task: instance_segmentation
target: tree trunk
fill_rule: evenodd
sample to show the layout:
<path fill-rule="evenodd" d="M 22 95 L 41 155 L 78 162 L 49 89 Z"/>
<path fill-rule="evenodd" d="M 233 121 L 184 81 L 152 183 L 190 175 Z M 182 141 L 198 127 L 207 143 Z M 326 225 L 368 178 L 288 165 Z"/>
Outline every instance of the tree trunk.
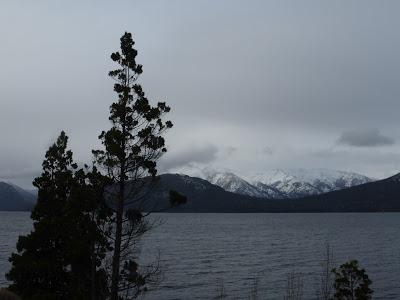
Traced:
<path fill-rule="evenodd" d="M 122 231 L 122 227 L 124 203 L 124 187 L 125 183 L 123 178 L 121 178 L 119 190 L 118 204 L 116 214 L 116 226 L 115 237 L 114 250 L 112 266 L 111 292 L 111 300 L 118 300 L 118 289 L 119 279 L 120 267 L 121 247 Z"/>
<path fill-rule="evenodd" d="M 91 298 L 92 300 L 96 300 L 96 266 L 95 262 L 96 256 L 95 247 L 96 246 L 92 245 L 91 250 L 91 283 L 90 292 Z"/>

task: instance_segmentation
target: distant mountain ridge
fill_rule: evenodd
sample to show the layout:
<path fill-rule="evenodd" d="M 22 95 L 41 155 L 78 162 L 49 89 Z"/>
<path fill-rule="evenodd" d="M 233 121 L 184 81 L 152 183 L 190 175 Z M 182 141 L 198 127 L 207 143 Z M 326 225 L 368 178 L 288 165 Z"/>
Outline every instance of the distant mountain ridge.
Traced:
<path fill-rule="evenodd" d="M 337 212 L 400 212 L 400 173 L 385 179 L 367 183 L 340 190 L 333 191 L 325 194 L 311 196 L 301 199 L 300 204 L 297 208 L 300 211 Z"/>
<path fill-rule="evenodd" d="M 203 179 L 180 174 L 164 174 L 159 177 L 159 181 L 154 189 L 150 194 L 149 207 L 158 209 L 162 211 L 177 212 L 240 213 L 251 213 L 256 212 L 273 213 L 278 212 L 282 213 L 301 212 L 380 212 L 385 211 L 400 212 L 400 174 L 394 176 L 387 179 L 366 183 L 348 188 L 327 193 L 298 199 L 269 199 L 253 197 L 230 192 Z M 168 190 L 175 190 L 187 196 L 188 200 L 187 204 L 171 209 L 167 209 L 168 205 Z"/>
<path fill-rule="evenodd" d="M 240 176 L 230 171 L 221 171 L 208 168 L 202 169 L 189 170 L 188 175 L 181 178 L 182 180 L 191 181 L 195 180 L 190 178 L 197 177 L 202 179 L 213 185 L 220 187 L 225 191 L 254 198 L 271 199 L 294 199 L 321 194 L 370 182 L 373 181 L 369 178 L 359 174 L 347 172 L 318 169 L 298 169 L 286 170 L 278 169 L 267 171 L 260 173 L 247 174 L 246 176 Z M 11 183 L 0 182 L 0 210 L 32 210 L 37 197 L 34 191 L 27 191 Z M 190 186 L 198 191 L 205 188 L 205 182 L 201 183 L 197 181 Z"/>
<path fill-rule="evenodd" d="M 213 184 L 206 180 L 196 177 L 192 177 L 182 174 L 161 174 L 152 188 L 148 195 L 145 206 L 142 206 L 142 209 L 151 211 L 170 212 L 211 213 L 247 213 L 270 212 L 282 212 L 281 207 L 281 203 L 288 200 L 271 200 L 263 198 L 252 197 L 236 193 L 229 192 L 218 186 Z M 174 190 L 187 197 L 187 203 L 170 209 L 169 200 L 169 190 Z"/>
<path fill-rule="evenodd" d="M 4 182 L 0 182 L 0 211 L 28 211 L 32 209 L 35 204 L 36 200 L 36 196 L 30 192 L 27 191 L 13 184 L 8 183 Z"/>
<path fill-rule="evenodd" d="M 298 199 L 271 199 L 255 197 L 227 191 L 223 188 L 213 184 L 204 179 L 178 174 L 165 174 L 159 176 L 159 179 L 151 189 L 146 200 L 148 211 L 189 212 L 229 212 L 233 213 L 254 212 L 363 212 L 400 211 L 400 173 L 387 179 L 362 184 L 340 190 L 333 191 L 328 193 L 310 196 Z M 0 210 L 16 211 L 21 210 L 32 210 L 36 197 L 28 192 L 19 189 L 8 183 L 0 182 Z M 169 210 L 169 190 L 175 190 L 188 197 L 188 203 Z"/>
<path fill-rule="evenodd" d="M 187 175 L 201 178 L 221 187 L 227 191 L 244 195 L 261 198 L 278 199 L 283 199 L 287 198 L 294 199 L 308 196 L 321 194 L 358 185 L 374 181 L 370 178 L 356 173 L 332 170 L 320 169 L 292 169 L 286 170 L 278 169 L 270 170 L 260 173 L 254 173 L 243 176 L 236 175 L 231 171 L 222 171 L 207 168 L 203 169 L 185 170 Z"/>
<path fill-rule="evenodd" d="M 252 174 L 249 179 L 253 184 L 262 183 L 268 185 L 277 189 L 287 196 L 287 198 L 299 198 L 311 195 L 317 195 L 366 183 L 373 181 L 372 179 L 366 176 L 351 172 L 347 172 L 334 170 L 320 169 L 291 169 L 287 170 L 277 169 L 272 170 L 261 173 Z"/>

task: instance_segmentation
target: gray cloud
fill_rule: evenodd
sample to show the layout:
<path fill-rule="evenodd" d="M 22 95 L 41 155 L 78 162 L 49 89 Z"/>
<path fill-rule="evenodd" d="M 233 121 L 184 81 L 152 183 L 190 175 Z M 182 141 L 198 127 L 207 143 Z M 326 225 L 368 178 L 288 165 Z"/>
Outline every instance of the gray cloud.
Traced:
<path fill-rule="evenodd" d="M 399 149 L 387 148 L 389 149 L 381 149 L 374 147 L 358 148 L 350 147 L 352 148 L 321 149 L 315 152 L 308 154 L 303 159 L 314 165 L 320 165 L 327 168 L 356 172 L 369 176 L 372 178 L 385 178 L 391 176 L 400 172 L 400 153 Z"/>
<path fill-rule="evenodd" d="M 393 145 L 395 140 L 380 133 L 379 129 L 364 129 L 362 130 L 358 130 L 346 131 L 342 133 L 337 142 L 339 144 L 356 147 L 372 147 Z"/>
<path fill-rule="evenodd" d="M 19 172 L 14 170 L 12 171 L 3 170 L 5 171 L 0 172 L 0 179 L 4 180 L 23 179 L 25 178 L 32 179 L 40 174 L 41 171 L 39 170 L 22 170 Z"/>
<path fill-rule="evenodd" d="M 160 162 L 160 169 L 162 172 L 166 172 L 172 169 L 183 167 L 194 163 L 203 164 L 211 163 L 216 160 L 218 151 L 217 147 L 213 145 L 209 144 L 198 147 L 194 147 L 185 149 L 164 157 Z"/>
<path fill-rule="evenodd" d="M 236 151 L 237 153 L 238 148 L 237 147 L 229 146 L 225 149 L 225 154 L 228 156 L 230 156 L 234 154 Z"/>
<path fill-rule="evenodd" d="M 267 146 L 263 148 L 262 151 L 264 154 L 269 155 L 273 155 L 274 152 L 272 148 L 268 146 Z"/>
<path fill-rule="evenodd" d="M 374 150 L 373 145 L 389 145 L 399 138 L 400 86 L 398 82 L 400 45 L 399 20 L 400 1 L 381 2 L 372 0 L 354 1 L 289 1 L 272 1 L 252 0 L 250 4 L 237 0 L 205 1 L 141 1 L 121 0 L 117 7 L 109 1 L 98 0 L 95 5 L 90 1 L 22 1 L 2 0 L 0 4 L 0 83 L 0 169 L 4 175 L 15 174 L 24 169 L 39 169 L 45 150 L 62 129 L 67 131 L 76 160 L 88 162 L 91 150 L 99 146 L 97 135 L 109 126 L 107 116 L 109 107 L 114 98 L 113 83 L 106 74 L 114 67 L 109 58 L 110 53 L 118 49 L 120 36 L 125 30 L 132 31 L 138 52 L 138 62 L 145 66 L 140 81 L 150 101 L 164 100 L 173 108 L 170 117 L 175 126 L 166 138 L 171 150 L 159 164 L 167 167 L 198 161 L 203 164 L 208 160 L 228 168 L 258 170 L 274 167 L 331 167 L 328 160 L 317 160 L 313 153 L 319 149 L 329 148 L 343 130 L 356 124 L 361 128 L 379 128 L 385 135 L 379 133 L 360 140 L 346 133 L 341 138 L 341 145 L 351 145 L 354 151 Z M 35 75 L 26 80 L 21 89 L 20 78 L 27 70 L 34 70 Z M 371 159 L 362 161 L 373 177 L 378 166 L 370 164 Z M 360 167 L 355 161 L 348 160 L 342 165 L 353 170 Z M 185 150 L 193 141 L 204 151 Z M 265 145 L 273 145 L 273 155 L 261 152 Z M 218 156 L 208 148 L 207 143 L 218 146 Z M 228 147 L 237 148 L 241 151 L 228 151 Z M 374 152 L 370 157 L 382 155 Z"/>

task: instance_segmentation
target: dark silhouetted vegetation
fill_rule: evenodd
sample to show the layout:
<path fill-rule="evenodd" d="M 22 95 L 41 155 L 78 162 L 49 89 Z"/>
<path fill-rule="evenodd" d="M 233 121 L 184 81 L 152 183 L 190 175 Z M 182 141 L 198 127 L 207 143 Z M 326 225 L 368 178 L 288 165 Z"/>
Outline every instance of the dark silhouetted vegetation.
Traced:
<path fill-rule="evenodd" d="M 0 300 L 20 300 L 20 299 L 17 295 L 10 291 L 6 289 L 2 288 L 0 288 Z"/>
<path fill-rule="evenodd" d="M 337 269 L 332 270 L 335 276 L 334 287 L 334 300 L 367 300 L 372 299 L 373 290 L 370 287 L 372 282 L 369 278 L 364 269 L 360 268 L 357 260 L 352 260 L 343 264 Z"/>
<path fill-rule="evenodd" d="M 287 279 L 286 292 L 284 298 L 284 300 L 301 300 L 303 296 L 303 287 L 304 283 L 303 280 L 303 276 L 301 273 L 291 272 L 287 275 Z"/>
<path fill-rule="evenodd" d="M 334 256 L 329 244 L 327 244 L 323 258 L 321 262 L 321 271 L 318 275 L 317 282 L 318 280 L 317 295 L 318 300 L 327 300 L 331 299 L 333 291 L 333 274 L 332 270 L 334 267 Z"/>
<path fill-rule="evenodd" d="M 77 170 L 77 166 L 73 161 L 72 152 L 67 149 L 68 138 L 63 131 L 47 152 L 43 164 L 43 171 L 40 177 L 36 178 L 33 183 L 38 189 L 38 201 L 31 215 L 34 228 L 30 234 L 20 237 L 17 244 L 18 253 L 13 253 L 10 259 L 12 267 L 6 278 L 13 282 L 9 287 L 25 299 L 102 299 L 102 289 L 105 285 L 104 269 L 98 268 L 101 264 L 107 248 L 107 241 L 98 228 L 102 214 L 98 214 L 99 209 L 109 210 L 101 201 L 102 191 L 107 182 L 101 180 L 102 176 L 95 169 L 91 172 L 86 172 L 82 169 Z"/>
<path fill-rule="evenodd" d="M 173 126 L 171 121 L 163 121 L 163 116 L 171 110 L 164 102 L 159 102 L 155 107 L 151 105 L 138 81 L 139 76 L 142 72 L 142 65 L 136 63 L 137 51 L 133 48 L 134 42 L 130 33 L 126 33 L 121 37 L 120 44 L 121 50 L 112 54 L 111 59 L 118 65 L 117 69 L 109 72 L 109 76 L 115 80 L 114 90 L 117 94 L 117 99 L 110 107 L 110 119 L 112 126 L 108 131 L 103 131 L 99 137 L 104 147 L 102 150 L 93 151 L 97 165 L 104 170 L 106 175 L 112 183 L 112 188 L 108 190 L 108 198 L 115 212 L 110 222 L 110 228 L 112 247 L 112 263 L 108 276 L 110 280 L 110 298 L 115 300 L 135 297 L 146 290 L 147 286 L 158 272 L 157 266 L 153 267 L 141 272 L 135 258 L 134 250 L 138 239 L 151 228 L 151 224 L 147 221 L 145 210 L 147 187 L 149 183 L 148 176 L 155 179 L 157 173 L 156 162 L 162 154 L 166 152 L 165 141 L 161 134 Z"/>

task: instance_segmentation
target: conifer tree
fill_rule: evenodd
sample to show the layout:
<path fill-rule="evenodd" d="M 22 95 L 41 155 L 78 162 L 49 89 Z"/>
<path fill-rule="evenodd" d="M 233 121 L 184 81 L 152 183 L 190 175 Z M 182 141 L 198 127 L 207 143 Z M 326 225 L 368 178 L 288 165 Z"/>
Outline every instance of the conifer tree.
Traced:
<path fill-rule="evenodd" d="M 85 169 L 81 169 L 75 172 L 74 177 L 75 180 L 71 190 L 70 200 L 67 209 L 67 215 L 73 229 L 70 247 L 71 275 L 71 288 L 78 299 L 84 295 L 84 299 L 98 300 L 105 299 L 109 296 L 106 273 L 104 267 L 104 261 L 106 257 L 106 253 L 110 250 L 110 245 L 107 237 L 110 233 L 106 230 L 109 228 L 108 221 L 112 215 L 112 211 L 107 205 L 104 197 L 105 191 L 110 184 L 107 177 L 102 175 L 94 166 L 91 170 L 87 165 Z"/>
<path fill-rule="evenodd" d="M 139 76 L 142 72 L 142 65 L 136 63 L 137 51 L 133 48 L 134 42 L 130 33 L 125 32 L 120 41 L 121 51 L 112 53 L 111 58 L 119 67 L 108 74 L 115 80 L 114 90 L 117 94 L 117 99 L 110 107 L 110 119 L 112 126 L 108 131 L 103 131 L 99 137 L 105 149 L 93 151 L 98 165 L 106 171 L 107 175 L 114 184 L 108 195 L 109 206 L 114 208 L 114 216 L 112 220 L 113 240 L 112 261 L 110 268 L 110 287 L 112 300 L 133 298 L 145 291 L 154 270 L 147 272 L 141 272 L 133 252 L 137 241 L 149 228 L 143 203 L 146 199 L 143 193 L 148 177 L 155 178 L 157 173 L 156 162 L 166 150 L 165 141 L 162 135 L 166 130 L 172 127 L 172 122 L 163 120 L 163 116 L 171 110 L 164 102 L 158 102 L 155 106 L 151 105 L 138 81 Z"/>
<path fill-rule="evenodd" d="M 18 253 L 13 253 L 10 259 L 12 267 L 6 278 L 11 281 L 10 290 L 14 291 L 24 299 L 105 299 L 107 295 L 107 290 L 102 289 L 106 282 L 101 263 L 108 245 L 98 228 L 107 218 L 107 207 L 100 202 L 102 190 L 108 184 L 96 169 L 86 173 L 83 169 L 77 171 L 77 165 L 73 163 L 72 152 L 67 149 L 68 138 L 63 131 L 55 142 L 46 153 L 41 176 L 35 179 L 33 183 L 38 189 L 38 199 L 30 218 L 34 220 L 32 232 L 26 236 L 21 236 L 18 241 L 17 246 Z"/>
<path fill-rule="evenodd" d="M 46 153 L 41 176 L 35 179 L 33 183 L 38 189 L 38 201 L 30 217 L 34 220 L 32 232 L 26 236 L 19 237 L 17 248 L 18 254 L 13 253 L 10 259 L 13 267 L 7 275 L 7 279 L 13 282 L 9 288 L 25 299 L 67 299 L 70 295 L 69 291 L 70 273 L 65 251 L 69 238 L 69 231 L 68 221 L 65 217 L 66 211 L 66 205 L 73 181 L 73 169 L 77 167 L 73 163 L 72 152 L 66 149 L 68 138 L 63 131 L 56 141 Z"/>

